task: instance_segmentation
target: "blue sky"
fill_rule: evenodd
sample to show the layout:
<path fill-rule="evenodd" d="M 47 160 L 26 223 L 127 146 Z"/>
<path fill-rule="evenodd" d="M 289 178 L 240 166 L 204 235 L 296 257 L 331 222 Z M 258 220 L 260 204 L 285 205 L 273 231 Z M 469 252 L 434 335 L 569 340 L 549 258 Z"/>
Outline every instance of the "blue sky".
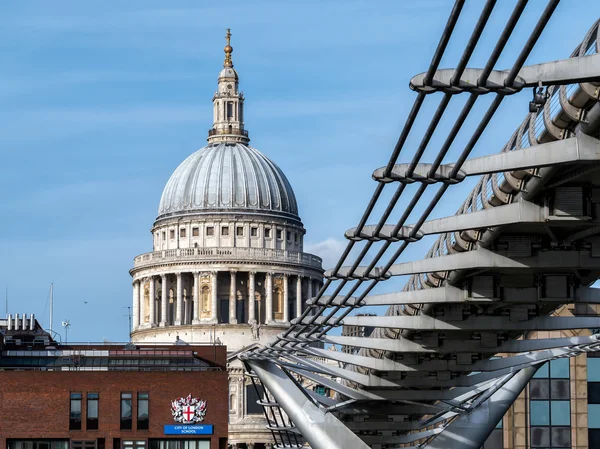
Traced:
<path fill-rule="evenodd" d="M 0 287 L 8 286 L 10 313 L 34 313 L 47 325 L 48 284 L 55 282 L 55 329 L 65 317 L 71 320 L 70 341 L 127 340 L 127 308 L 131 302 L 131 280 L 128 273 L 135 255 L 152 250 L 150 231 L 163 187 L 173 170 L 185 157 L 204 145 L 212 117 L 211 99 L 222 62 L 225 28 L 232 28 L 233 59 L 246 97 L 246 126 L 254 145 L 275 161 L 286 173 L 295 190 L 306 229 L 306 248 L 323 256 L 328 269 L 344 244 L 342 233 L 356 224 L 373 190 L 372 171 L 386 163 L 415 95 L 407 86 L 411 77 L 426 70 L 453 2 L 449 1 L 398 1 L 210 2 L 147 1 L 64 2 L 3 2 L 0 6 L 0 161 L 0 223 Z M 598 1 L 563 0 L 527 63 L 567 58 L 600 13 Z M 475 156 L 498 151 L 526 114 L 530 91 L 507 98 L 475 150 Z M 454 66 L 484 2 L 471 0 L 467 4 L 441 66 Z M 540 0 L 531 1 L 497 68 L 509 68 L 545 4 Z M 515 1 L 500 1 L 470 65 L 482 67 Z M 454 188 L 432 215 L 439 216 L 454 213 L 475 181 Z M 439 98 L 428 99 L 401 161 L 409 158 Z M 456 98 L 424 158 L 431 158 L 464 99 Z M 431 240 L 412 245 L 404 261 L 423 256 Z M 483 99 L 466 126 L 472 129 L 491 99 Z M 462 133 L 447 160 L 454 159 L 470 135 Z M 402 279 L 383 284 L 380 291 L 401 287 Z M 406 195 L 391 218 L 397 218 L 412 195 Z"/>

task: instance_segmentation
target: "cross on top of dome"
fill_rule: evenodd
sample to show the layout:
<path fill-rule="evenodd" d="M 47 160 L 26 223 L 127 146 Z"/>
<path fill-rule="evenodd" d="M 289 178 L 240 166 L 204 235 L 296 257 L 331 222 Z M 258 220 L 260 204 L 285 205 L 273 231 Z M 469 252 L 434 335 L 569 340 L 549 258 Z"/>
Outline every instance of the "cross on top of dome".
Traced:
<path fill-rule="evenodd" d="M 226 56 L 225 55 L 224 67 L 233 67 L 232 59 L 230 54 L 234 51 L 230 44 L 231 33 L 229 28 L 227 28 L 226 38 L 227 44 L 224 49 Z"/>

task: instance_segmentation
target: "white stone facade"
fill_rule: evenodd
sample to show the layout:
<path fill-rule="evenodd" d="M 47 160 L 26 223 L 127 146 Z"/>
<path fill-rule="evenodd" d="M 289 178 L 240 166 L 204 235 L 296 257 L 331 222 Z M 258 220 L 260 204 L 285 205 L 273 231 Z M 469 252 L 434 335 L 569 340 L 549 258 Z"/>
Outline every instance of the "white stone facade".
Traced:
<path fill-rule="evenodd" d="M 223 343 L 231 354 L 254 343 L 264 343 L 287 328 L 291 320 L 302 314 L 306 299 L 315 296 L 322 283 L 321 258 L 303 252 L 304 227 L 299 217 L 294 193 L 284 174 L 274 163 L 248 144 L 249 139 L 243 123 L 243 96 L 238 90 L 238 78 L 231 61 L 231 48 L 228 40 L 224 67 L 219 76 L 219 88 L 213 99 L 215 123 L 209 133 L 209 144 L 185 160 L 175 171 L 167 183 L 160 203 L 158 216 L 152 228 L 153 251 L 136 257 L 130 273 L 133 279 L 133 306 L 132 341 L 138 344 L 174 342 L 178 339 L 190 343 Z M 230 417 L 229 440 L 232 447 L 261 449 L 274 444 L 262 413 L 248 403 L 250 381 L 238 359 L 230 358 Z"/>

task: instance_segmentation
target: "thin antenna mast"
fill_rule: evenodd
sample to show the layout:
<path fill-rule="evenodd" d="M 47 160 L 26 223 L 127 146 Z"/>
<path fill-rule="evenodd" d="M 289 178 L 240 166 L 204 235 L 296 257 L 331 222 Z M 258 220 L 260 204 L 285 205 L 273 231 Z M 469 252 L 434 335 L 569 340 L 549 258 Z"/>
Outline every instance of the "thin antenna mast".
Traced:
<path fill-rule="evenodd" d="M 50 288 L 50 324 L 49 328 L 51 337 L 53 334 L 53 283 L 51 283 Z"/>
<path fill-rule="evenodd" d="M 5 289 L 5 314 L 8 318 L 8 288 L 6 284 Z"/>
<path fill-rule="evenodd" d="M 127 308 L 128 310 L 128 312 L 126 316 L 128 316 L 129 327 L 128 330 L 128 334 L 131 334 L 132 328 L 132 319 L 131 310 L 131 306 L 125 306 L 122 308 Z"/>

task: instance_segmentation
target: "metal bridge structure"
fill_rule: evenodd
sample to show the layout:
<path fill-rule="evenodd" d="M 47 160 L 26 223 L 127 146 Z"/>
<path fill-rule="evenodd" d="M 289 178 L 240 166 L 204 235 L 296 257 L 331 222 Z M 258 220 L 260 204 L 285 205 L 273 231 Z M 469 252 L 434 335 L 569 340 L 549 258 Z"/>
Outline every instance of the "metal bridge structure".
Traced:
<path fill-rule="evenodd" d="M 600 84 L 599 21 L 595 22 L 569 58 L 530 66 L 524 65 L 556 8 L 559 0 L 529 5 L 539 9 L 539 18 L 509 70 L 495 69 L 528 1 L 518 0 L 482 70 L 467 67 L 497 1 L 487 0 L 455 68 L 441 70 L 439 66 L 465 2 L 456 0 L 427 71 L 410 79 L 410 88 L 417 94 L 403 129 L 385 167 L 373 167 L 374 192 L 358 224 L 346 232 L 347 246 L 335 267 L 326 272 L 324 287 L 308 303 L 307 309 L 274 341 L 240 354 L 255 385 L 278 448 L 301 447 L 306 442 L 314 449 L 378 448 L 479 449 L 539 367 L 547 361 L 600 349 L 600 321 L 594 305 L 600 304 L 600 290 L 590 287 L 600 276 Z M 504 99 L 525 90 L 534 92 L 531 102 L 523 101 L 524 121 L 493 154 L 475 158 L 470 155 Z M 447 194 L 473 175 L 480 179 L 454 215 L 430 220 L 433 209 L 442 201 L 454 201 Z M 460 96 L 466 99 L 432 160 L 421 160 L 450 103 Z M 426 100 L 438 103 L 415 148 L 405 145 Z M 422 260 L 401 261 L 407 246 L 431 235 L 439 236 Z M 378 284 L 400 275 L 409 277 L 402 291 L 383 294 L 371 293 Z M 375 328 L 369 337 L 332 335 L 332 329 L 343 325 Z M 467 130 L 465 123 L 479 100 L 490 102 L 473 130 Z M 534 338 L 536 331 L 578 330 L 571 337 Z M 456 159 L 447 161 L 450 148 L 456 143 L 459 132 L 469 134 Z M 320 395 L 303 387 L 309 381 L 336 391 L 333 397 Z M 386 314 L 371 316 L 355 313 L 369 306 L 388 306 Z M 397 221 L 390 219 L 402 198 L 410 198 Z M 401 151 L 411 154 L 410 163 L 398 163 Z M 345 351 L 324 350 L 322 344 L 344 346 Z"/>

